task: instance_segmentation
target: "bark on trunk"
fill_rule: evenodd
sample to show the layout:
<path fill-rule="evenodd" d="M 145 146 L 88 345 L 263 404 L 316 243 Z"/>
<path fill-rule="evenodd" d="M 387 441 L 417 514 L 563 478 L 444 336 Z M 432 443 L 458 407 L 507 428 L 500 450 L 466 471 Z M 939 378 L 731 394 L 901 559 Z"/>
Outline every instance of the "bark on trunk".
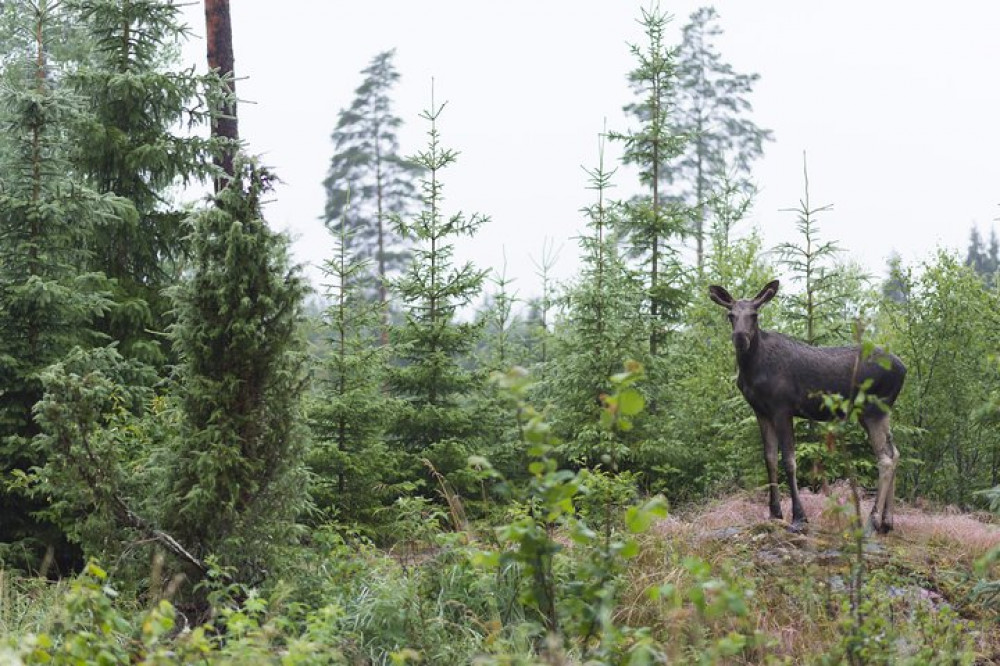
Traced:
<path fill-rule="evenodd" d="M 223 78 L 226 95 L 226 99 L 218 110 L 212 125 L 212 136 L 229 140 L 232 144 L 224 146 L 216 157 L 215 162 L 225 175 L 215 180 L 215 191 L 220 192 L 234 175 L 234 157 L 239 136 L 238 132 L 237 111 L 235 92 L 235 68 L 229 0 L 205 0 L 205 9 L 208 65 L 210 69 L 217 72 Z"/>

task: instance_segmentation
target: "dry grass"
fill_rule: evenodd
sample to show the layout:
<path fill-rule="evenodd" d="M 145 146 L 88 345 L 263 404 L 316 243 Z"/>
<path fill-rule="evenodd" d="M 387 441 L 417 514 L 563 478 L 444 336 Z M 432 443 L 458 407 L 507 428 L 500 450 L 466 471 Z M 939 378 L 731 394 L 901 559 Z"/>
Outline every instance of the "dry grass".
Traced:
<path fill-rule="evenodd" d="M 711 563 L 715 572 L 749 584 L 754 593 L 748 622 L 769 638 L 769 645 L 737 663 L 765 663 L 769 658 L 788 659 L 793 663 L 809 663 L 838 643 L 842 634 L 843 585 L 849 574 L 853 540 L 846 529 L 853 510 L 849 486 L 839 483 L 826 494 L 805 490 L 800 494 L 810 523 L 805 534 L 791 533 L 782 522 L 769 520 L 765 492 L 742 492 L 711 501 L 704 506 L 684 510 L 656 524 L 648 537 L 638 561 L 630 568 L 629 585 L 624 599 L 623 620 L 659 627 L 667 635 L 688 624 L 690 609 L 657 608 L 647 600 L 648 589 L 668 582 L 681 587 L 691 580 L 681 563 L 690 554 Z M 972 562 L 1000 544 L 1000 527 L 987 517 L 896 502 L 895 531 L 888 536 L 871 536 L 866 539 L 866 575 L 873 576 L 882 571 L 898 589 L 911 589 L 949 603 L 967 618 L 983 622 L 981 635 L 976 640 L 979 655 L 1000 655 L 1000 632 L 992 630 L 996 618 L 971 605 L 968 593 L 974 583 Z M 872 497 L 862 499 L 862 516 L 866 520 L 872 506 Z M 787 495 L 781 508 L 787 517 L 792 513 Z"/>
<path fill-rule="evenodd" d="M 992 522 L 989 516 L 962 513 L 953 508 L 935 509 L 908 505 L 897 501 L 895 516 L 895 530 L 889 538 L 912 543 L 954 544 L 961 547 L 970 560 L 976 558 L 1000 545 L 1000 526 Z M 717 537 L 719 531 L 753 527 L 769 521 L 765 494 L 744 492 L 710 502 L 707 506 L 683 512 L 661 521 L 655 528 L 657 533 L 663 537 L 686 537 L 701 540 Z M 838 505 L 850 511 L 850 490 L 844 482 L 831 487 L 829 495 L 805 490 L 800 493 L 802 502 L 810 523 L 809 530 L 821 533 L 834 533 L 842 531 L 846 526 L 844 511 L 835 510 Z M 861 515 L 866 518 L 873 505 L 871 497 L 862 500 Z M 783 497 L 782 510 L 786 517 L 791 515 L 790 499 Z"/>

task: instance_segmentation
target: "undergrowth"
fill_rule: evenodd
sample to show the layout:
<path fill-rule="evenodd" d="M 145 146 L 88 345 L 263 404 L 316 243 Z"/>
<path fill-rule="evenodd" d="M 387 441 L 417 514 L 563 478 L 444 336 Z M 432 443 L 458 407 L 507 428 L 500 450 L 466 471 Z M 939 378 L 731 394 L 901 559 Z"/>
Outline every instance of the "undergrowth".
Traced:
<path fill-rule="evenodd" d="M 568 470 L 559 465 L 545 417 L 524 401 L 527 378 L 515 373 L 499 380 L 517 402 L 522 444 L 530 454 L 530 482 L 521 490 L 508 489 L 512 501 L 489 521 L 470 524 L 459 519 L 461 499 L 443 486 L 447 501 L 440 505 L 416 498 L 402 499 L 395 508 L 396 545 L 386 550 L 335 526 L 316 530 L 265 589 L 244 588 L 217 570 L 203 584 L 213 612 L 206 624 L 193 623 L 171 603 L 169 589 L 120 595 L 113 574 L 92 561 L 78 578 L 57 583 L 4 571 L 0 577 L 0 664 L 409 664 L 973 664 L 1000 660 L 995 588 L 999 528 L 968 516 L 936 514 L 900 506 L 896 534 L 858 540 L 851 528 L 851 489 L 835 485 L 828 497 L 803 491 L 803 501 L 812 522 L 806 534 L 789 532 L 781 522 L 763 521 L 764 503 L 755 494 L 737 493 L 669 517 L 663 499 L 635 497 L 634 479 L 604 470 Z M 605 397 L 602 424 L 611 442 L 644 407 L 634 385 L 643 370 L 633 365 L 614 378 L 615 392 Z M 508 484 L 485 459 L 473 459 L 469 468 L 486 484 Z M 862 576 L 857 575 L 854 545 L 861 544 Z"/>

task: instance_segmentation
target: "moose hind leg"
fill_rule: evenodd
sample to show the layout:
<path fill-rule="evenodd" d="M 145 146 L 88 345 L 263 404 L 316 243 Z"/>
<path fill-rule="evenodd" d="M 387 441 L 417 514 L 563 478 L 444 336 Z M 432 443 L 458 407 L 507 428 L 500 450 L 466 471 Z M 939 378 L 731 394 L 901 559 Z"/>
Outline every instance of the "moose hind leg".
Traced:
<path fill-rule="evenodd" d="M 894 502 L 895 470 L 899 454 L 892 441 L 889 429 L 889 417 L 886 413 L 877 416 L 863 419 L 863 424 L 868 434 L 871 445 L 876 458 L 879 472 L 878 487 L 875 503 L 873 507 L 870 519 L 872 528 L 877 532 L 886 533 L 892 529 L 892 515 Z"/>
<path fill-rule="evenodd" d="M 773 424 L 770 420 L 758 415 L 758 423 L 761 433 L 764 451 L 764 455 L 768 478 L 769 502 L 770 518 L 775 519 L 782 519 L 778 481 L 778 436 Z"/>
<path fill-rule="evenodd" d="M 888 484 L 888 494 L 883 513 L 883 529 L 889 531 L 893 529 L 893 524 L 895 500 L 896 473 L 900 454 L 898 449 L 894 444 L 890 423 L 890 418 L 886 416 L 885 423 L 887 447 L 892 456 L 893 462 L 892 470 Z"/>
<path fill-rule="evenodd" d="M 795 444 L 792 417 L 775 419 L 774 423 L 781 451 L 782 459 L 786 473 L 792 505 L 792 527 L 800 527 L 804 523 L 808 522 L 800 498 L 797 485 L 797 468 L 795 454 Z"/>

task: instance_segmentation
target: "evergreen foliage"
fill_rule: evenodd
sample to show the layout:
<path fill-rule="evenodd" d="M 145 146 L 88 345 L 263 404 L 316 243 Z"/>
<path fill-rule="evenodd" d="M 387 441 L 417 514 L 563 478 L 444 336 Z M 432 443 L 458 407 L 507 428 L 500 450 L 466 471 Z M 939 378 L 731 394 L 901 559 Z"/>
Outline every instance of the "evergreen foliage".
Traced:
<path fill-rule="evenodd" d="M 739 74 L 724 60 L 712 41 L 722 34 L 717 11 L 712 7 L 702 7 L 692 13 L 682 32 L 682 40 L 675 54 L 676 82 L 672 101 L 675 107 L 670 117 L 673 134 L 688 137 L 681 154 L 667 161 L 661 175 L 693 212 L 693 234 L 696 244 L 696 267 L 702 271 L 705 255 L 704 244 L 710 222 L 707 218 L 711 211 L 708 201 L 727 179 L 745 183 L 749 178 L 753 161 L 762 156 L 764 143 L 773 139 L 771 131 L 760 128 L 747 116 L 753 107 L 748 98 L 760 77 L 756 74 Z"/>
<path fill-rule="evenodd" d="M 898 253 L 893 252 L 889 255 L 887 270 L 887 278 L 882 286 L 882 295 L 885 300 L 900 303 L 905 300 L 904 269 L 901 258 Z"/>
<path fill-rule="evenodd" d="M 662 188 L 666 163 L 682 154 L 686 138 L 674 133 L 672 119 L 676 81 L 676 50 L 666 46 L 664 33 L 670 17 L 657 6 L 642 12 L 642 21 L 647 41 L 646 46 L 632 45 L 631 50 L 639 64 L 629 74 L 629 80 L 640 101 L 627 105 L 624 110 L 639 121 L 639 127 L 626 133 L 611 133 L 609 137 L 624 142 L 623 163 L 638 166 L 641 185 L 649 188 L 649 194 L 632 201 L 618 225 L 619 231 L 631 254 L 641 259 L 647 288 L 647 304 L 649 319 L 649 346 L 652 357 L 657 355 L 666 325 L 676 320 L 686 296 L 681 284 L 684 271 L 676 243 L 685 231 L 687 211 L 680 201 L 667 197 Z"/>
<path fill-rule="evenodd" d="M 369 262 L 350 256 L 349 251 L 352 230 L 347 227 L 345 214 L 337 232 L 334 258 L 325 263 L 324 272 L 330 283 L 327 287 L 328 306 L 323 315 L 323 335 L 324 355 L 318 390 L 311 400 L 309 413 L 314 442 L 309 458 L 313 479 L 311 494 L 316 508 L 338 521 L 368 525 L 376 523 L 376 513 L 392 491 L 386 486 L 399 476 L 394 469 L 398 464 L 385 445 L 384 429 L 388 421 L 389 401 L 381 391 L 386 369 L 386 348 L 372 345 L 372 333 L 380 324 L 381 305 L 365 297 L 359 277 L 369 270 Z"/>
<path fill-rule="evenodd" d="M 78 345 L 89 346 L 99 341 L 92 323 L 110 307 L 104 275 L 88 271 L 92 235 L 97 228 L 118 219 L 134 217 L 134 209 L 124 200 L 95 193 L 77 181 L 68 161 L 67 132 L 83 110 L 80 103 L 53 72 L 60 66 L 50 60 L 49 44 L 59 39 L 66 17 L 45 2 L 17 15 L 30 23 L 18 26 L 36 37 L 28 61 L 10 65 L 0 100 L 0 117 L 10 152 L 0 152 L 6 161 L 0 168 L 0 319 L 0 464 L 6 477 L 22 478 L 34 466 L 44 464 L 46 454 L 31 440 L 38 431 L 31 410 L 42 397 L 41 372 Z M 75 566 L 71 552 L 60 547 L 60 533 L 45 521 L 39 523 L 32 515 L 45 507 L 44 499 L 28 503 L 19 493 L 23 482 L 7 483 L 0 493 L 0 541 L 30 559 L 55 546 L 62 566 Z M 11 560 L 23 565 L 20 555 Z"/>
<path fill-rule="evenodd" d="M 528 312 L 525 318 L 525 324 L 529 331 L 528 344 L 531 359 L 540 380 L 545 381 L 550 352 L 552 317 L 557 305 L 558 295 L 552 273 L 558 258 L 558 253 L 553 247 L 550 241 L 546 240 L 543 244 L 540 260 L 534 261 L 537 276 L 541 283 L 541 291 L 538 296 L 528 301 Z"/>
<path fill-rule="evenodd" d="M 997 284 L 997 273 L 1000 269 L 1000 242 L 996 234 L 995 228 L 991 228 L 988 244 L 984 243 L 977 227 L 973 226 L 970 231 L 970 243 L 966 255 L 965 264 L 972 268 L 974 272 L 980 276 L 989 287 Z"/>
<path fill-rule="evenodd" d="M 304 445 L 300 411 L 304 380 L 299 326 L 305 286 L 297 268 L 289 264 L 286 238 L 271 231 L 261 216 L 262 199 L 270 189 L 271 174 L 250 162 L 244 162 L 229 184 L 215 197 L 214 205 L 196 215 L 190 240 L 193 258 L 190 277 L 174 290 L 176 322 L 170 330 L 181 363 L 176 377 L 182 405 L 182 425 L 168 462 L 168 494 L 163 499 L 163 525 L 198 556 L 214 553 L 224 565 L 236 567 L 241 578 L 261 573 L 257 568 L 266 565 L 274 548 L 291 538 L 296 517 L 306 501 L 303 468 Z"/>
<path fill-rule="evenodd" d="M 476 315 L 482 320 L 483 330 L 483 343 L 482 364 L 489 371 L 505 371 L 514 365 L 522 365 L 525 360 L 526 346 L 526 333 L 523 323 L 514 311 L 519 300 L 516 292 L 511 291 L 513 280 L 506 275 L 506 263 L 499 272 L 495 271 L 488 277 L 494 288 Z"/>
<path fill-rule="evenodd" d="M 468 399 L 481 381 L 481 376 L 464 365 L 479 338 L 481 324 L 456 321 L 460 308 L 466 307 L 479 293 L 486 274 L 469 262 L 457 265 L 454 259 L 455 239 L 472 235 L 489 219 L 481 214 L 445 213 L 442 172 L 456 161 L 458 153 L 441 145 L 438 121 L 445 105 L 435 106 L 432 94 L 431 107 L 421 115 L 430 124 L 427 147 L 411 159 L 425 174 L 421 182 L 423 209 L 411 219 L 395 218 L 397 232 L 414 240 L 413 259 L 406 272 L 392 284 L 402 303 L 405 321 L 391 332 L 396 362 L 389 368 L 388 385 L 400 403 L 390 430 L 390 443 L 411 456 L 411 474 L 420 459 L 427 458 L 439 472 L 446 475 L 464 468 L 469 454 L 473 452 L 479 426 Z"/>
<path fill-rule="evenodd" d="M 383 307 L 387 306 L 387 280 L 398 275 L 405 269 L 410 257 L 406 236 L 397 233 L 391 222 L 392 217 L 406 215 L 418 197 L 416 180 L 423 166 L 401 156 L 397 132 L 403 121 L 392 110 L 391 90 L 400 77 L 393 63 L 395 51 L 389 50 L 376 55 L 362 73 L 365 77 L 349 107 L 340 111 L 338 121 L 332 136 L 336 152 L 331 161 L 327 177 L 324 181 L 327 199 L 323 220 L 331 228 L 345 223 L 352 232 L 348 237 L 350 254 L 367 261 L 368 269 L 357 277 L 364 280 L 371 299 L 376 292 Z"/>
<path fill-rule="evenodd" d="M 522 369 L 532 364 L 540 332 L 538 323 L 526 320 L 516 312 L 519 299 L 512 287 L 513 280 L 507 277 L 506 264 L 487 278 L 493 289 L 477 310 L 475 320 L 481 328 L 473 363 L 491 377 L 510 372 L 514 368 Z M 493 381 L 477 389 L 472 399 L 472 408 L 477 415 L 480 435 L 480 452 L 489 458 L 490 463 L 507 478 L 524 479 L 525 452 L 515 435 L 518 425 L 511 413 L 510 401 Z"/>
<path fill-rule="evenodd" d="M 647 338 L 640 314 L 644 294 L 641 281 L 626 264 L 619 250 L 613 230 L 621 208 L 608 200 L 608 193 L 614 172 L 605 166 L 602 136 L 597 167 L 588 171 L 589 188 L 595 191 L 596 201 L 585 209 L 589 233 L 580 239 L 582 267 L 576 280 L 566 291 L 566 313 L 557 323 L 553 346 L 553 356 L 548 366 L 543 396 L 554 406 L 553 429 L 563 442 L 561 452 L 568 458 L 583 464 L 599 465 L 604 458 L 607 465 L 623 461 L 630 454 L 626 448 L 611 449 L 607 429 L 600 427 L 601 396 L 610 393 L 609 377 L 629 359 L 640 360 L 645 359 Z"/>
<path fill-rule="evenodd" d="M 799 290 L 782 299 L 780 314 L 785 320 L 784 331 L 812 345 L 838 345 L 858 343 L 875 310 L 875 295 L 868 285 L 868 280 L 859 267 L 838 261 L 841 250 L 836 241 L 822 241 L 817 217 L 832 208 L 831 204 L 815 208 L 810 201 L 808 169 L 803 155 L 804 194 L 797 208 L 790 210 L 797 215 L 796 224 L 801 241 L 784 243 L 775 248 L 778 266 L 785 268 L 792 284 L 799 286 Z M 827 482 L 827 464 L 831 462 L 832 447 L 828 446 L 820 425 L 812 421 L 804 420 L 796 423 L 798 468 L 805 481 L 818 488 Z M 858 446 L 848 447 L 851 459 L 864 460 L 868 449 Z"/>
<path fill-rule="evenodd" d="M 152 392 L 157 377 L 149 366 L 121 356 L 114 345 L 86 350 L 77 348 L 41 373 L 46 393 L 34 409 L 41 433 L 35 443 L 46 453 L 47 465 L 37 470 L 33 488 L 34 495 L 51 497 L 51 506 L 46 512 L 84 552 L 85 557 L 118 562 L 120 571 L 142 576 L 148 566 L 148 552 L 134 553 L 134 542 L 141 540 L 156 544 L 160 537 L 145 516 L 154 515 L 164 472 L 156 462 L 155 452 L 169 436 L 176 436 L 170 403 Z"/>
<path fill-rule="evenodd" d="M 786 268 L 793 282 L 801 285 L 801 291 L 790 297 L 782 309 L 789 321 L 791 332 L 812 346 L 852 342 L 852 328 L 865 307 L 863 283 L 867 280 L 857 268 L 838 263 L 836 259 L 841 251 L 836 241 L 822 241 L 817 218 L 820 213 L 830 210 L 832 206 L 813 207 L 810 200 L 808 170 L 803 160 L 804 193 L 798 207 L 792 210 L 797 216 L 796 225 L 802 241 L 780 244 L 775 250 L 779 258 L 779 265 Z"/>
<path fill-rule="evenodd" d="M 110 221 L 96 229 L 90 246 L 95 250 L 91 266 L 113 280 L 114 304 L 100 323 L 100 329 L 118 342 L 122 354 L 160 365 L 165 361 L 163 330 L 169 302 L 162 291 L 175 281 L 184 253 L 184 213 L 171 200 L 170 187 L 198 182 L 211 174 L 210 153 L 214 140 L 189 133 L 210 123 L 207 99 L 218 86 L 217 76 L 196 76 L 192 70 L 179 70 L 174 63 L 176 51 L 188 32 L 179 22 L 180 7 L 169 0 L 72 0 L 68 5 L 75 20 L 85 28 L 94 46 L 90 61 L 71 75 L 72 85 L 90 111 L 74 129 L 73 165 L 96 191 L 128 198 L 138 214 Z"/>

